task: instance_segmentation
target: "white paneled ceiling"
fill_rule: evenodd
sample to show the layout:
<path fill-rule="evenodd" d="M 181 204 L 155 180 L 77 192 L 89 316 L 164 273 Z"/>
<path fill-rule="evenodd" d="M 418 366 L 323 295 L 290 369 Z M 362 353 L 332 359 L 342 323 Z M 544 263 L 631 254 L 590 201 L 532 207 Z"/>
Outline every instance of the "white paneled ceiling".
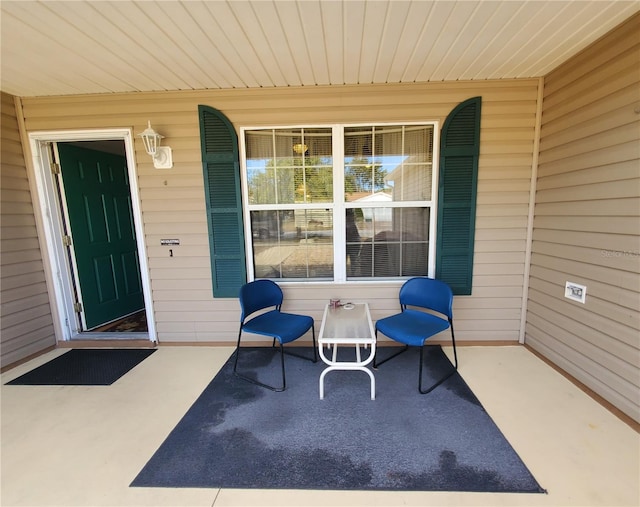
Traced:
<path fill-rule="evenodd" d="M 328 85 L 333 84 L 385 83 L 541 77 L 640 10 L 640 1 L 541 1 L 313 0 L 122 1 L 1 1 L 1 62 L 0 89 L 16 96 L 32 96 L 144 91 Z"/>

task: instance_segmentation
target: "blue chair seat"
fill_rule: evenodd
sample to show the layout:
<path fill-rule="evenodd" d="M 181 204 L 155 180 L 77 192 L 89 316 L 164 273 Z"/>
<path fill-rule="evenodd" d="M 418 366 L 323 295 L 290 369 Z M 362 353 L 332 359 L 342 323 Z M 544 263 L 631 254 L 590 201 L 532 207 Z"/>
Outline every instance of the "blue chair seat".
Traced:
<path fill-rule="evenodd" d="M 272 310 L 253 318 L 244 324 L 243 330 L 251 333 L 273 337 L 277 339 L 280 344 L 285 344 L 293 341 L 306 333 L 312 327 L 314 323 L 313 319 L 309 316 L 284 313 L 277 310 Z"/>
<path fill-rule="evenodd" d="M 449 328 L 448 321 L 431 314 L 410 309 L 406 309 L 401 313 L 377 321 L 376 326 L 377 330 L 399 342 L 411 346 L 423 346 L 426 339 Z"/>

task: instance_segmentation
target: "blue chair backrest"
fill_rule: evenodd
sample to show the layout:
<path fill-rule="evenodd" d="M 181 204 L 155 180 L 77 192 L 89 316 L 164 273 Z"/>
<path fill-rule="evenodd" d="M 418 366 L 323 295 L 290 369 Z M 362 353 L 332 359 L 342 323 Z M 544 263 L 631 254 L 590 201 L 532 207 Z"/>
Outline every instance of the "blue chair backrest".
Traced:
<path fill-rule="evenodd" d="M 279 308 L 283 301 L 283 293 L 280 287 L 274 282 L 270 280 L 258 280 L 248 283 L 241 287 L 239 295 L 240 303 L 242 312 L 241 317 L 241 323 L 248 316 L 257 311 L 274 306 Z"/>
<path fill-rule="evenodd" d="M 403 285 L 399 294 L 400 304 L 404 310 L 404 306 L 415 306 L 433 310 L 452 318 L 453 293 L 451 289 L 446 283 L 439 280 L 423 277 L 417 277 L 407 280 Z"/>

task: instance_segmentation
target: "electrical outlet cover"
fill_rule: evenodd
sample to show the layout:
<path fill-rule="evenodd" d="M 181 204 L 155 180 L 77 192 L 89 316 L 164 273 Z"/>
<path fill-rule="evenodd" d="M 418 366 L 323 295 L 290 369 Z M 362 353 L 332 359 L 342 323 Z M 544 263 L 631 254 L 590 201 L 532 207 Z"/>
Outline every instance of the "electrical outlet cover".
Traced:
<path fill-rule="evenodd" d="M 572 282 L 567 281 L 565 287 L 565 297 L 584 304 L 586 300 L 586 286 Z"/>

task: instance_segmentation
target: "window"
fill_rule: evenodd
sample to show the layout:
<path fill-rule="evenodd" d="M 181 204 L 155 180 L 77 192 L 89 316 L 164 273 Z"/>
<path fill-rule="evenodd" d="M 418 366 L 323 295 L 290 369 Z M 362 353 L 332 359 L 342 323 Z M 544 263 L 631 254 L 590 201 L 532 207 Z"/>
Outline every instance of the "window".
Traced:
<path fill-rule="evenodd" d="M 318 281 L 346 281 L 396 278 L 423 275 L 433 276 L 435 265 L 434 233 L 436 216 L 435 208 L 436 176 L 434 146 L 438 146 L 436 123 L 403 125 L 341 125 L 314 127 L 252 128 L 242 130 L 243 194 L 245 213 L 245 233 L 250 254 L 249 273 L 254 278 Z"/>

